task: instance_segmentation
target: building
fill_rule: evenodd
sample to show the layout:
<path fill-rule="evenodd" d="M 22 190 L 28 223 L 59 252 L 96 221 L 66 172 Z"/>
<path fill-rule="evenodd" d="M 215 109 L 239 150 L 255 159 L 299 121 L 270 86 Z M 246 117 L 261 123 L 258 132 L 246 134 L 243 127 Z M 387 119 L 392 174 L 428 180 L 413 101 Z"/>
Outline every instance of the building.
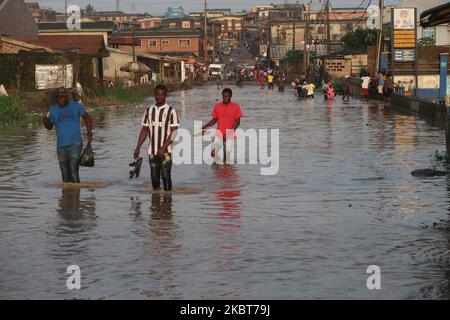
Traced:
<path fill-rule="evenodd" d="M 243 31 L 244 20 L 242 16 L 227 15 L 217 18 L 211 19 L 212 22 L 221 23 L 221 28 L 220 33 L 218 39 L 222 41 L 231 41 L 235 42 L 241 39 Z"/>
<path fill-rule="evenodd" d="M 153 17 L 149 18 L 139 19 L 140 27 L 142 29 L 149 29 L 157 27 L 161 24 L 164 19 L 163 17 Z"/>
<path fill-rule="evenodd" d="M 52 35 L 65 35 L 78 36 L 85 35 L 98 36 L 102 36 L 107 47 L 108 45 L 108 41 L 114 30 L 115 26 L 115 22 L 111 21 L 99 21 L 95 22 L 81 22 L 81 30 L 68 30 L 66 23 L 59 22 L 41 23 L 38 24 L 39 30 L 39 36 Z"/>
<path fill-rule="evenodd" d="M 92 21 L 111 21 L 118 22 L 137 21 L 143 19 L 150 18 L 152 17 L 148 14 L 126 13 L 125 13 L 121 11 L 96 11 L 94 14 L 88 15 L 83 16 L 83 18 L 88 19 Z"/>
<path fill-rule="evenodd" d="M 32 15 L 36 22 L 36 23 L 43 22 L 52 22 L 56 21 L 56 11 L 50 8 L 44 7 L 40 7 L 39 3 L 37 2 L 32 2 L 30 3 L 26 3 L 27 6 Z"/>
<path fill-rule="evenodd" d="M 24 38 L 35 39 L 38 37 L 38 28 L 36 23 L 27 7 L 26 3 L 22 0 L 0 0 L 0 35 L 4 35 L 8 36 Z"/>
<path fill-rule="evenodd" d="M 161 55 L 166 55 L 170 53 L 183 54 L 191 54 L 193 53 L 198 56 L 203 55 L 203 45 L 202 32 L 198 31 L 178 29 L 166 29 L 155 28 L 151 29 L 142 29 L 136 30 L 134 37 L 135 51 L 143 53 L 151 53 Z M 133 32 L 129 30 L 120 30 L 115 32 L 114 32 L 109 44 L 114 48 L 126 51 L 131 51 L 133 46 Z"/>
<path fill-rule="evenodd" d="M 211 18 L 219 18 L 225 16 L 229 16 L 233 13 L 231 13 L 231 9 L 207 9 L 206 11 L 206 15 L 208 19 Z M 189 13 L 189 16 L 194 17 L 200 18 L 204 17 L 205 13 L 204 11 L 200 12 L 193 12 Z"/>
<path fill-rule="evenodd" d="M 21 51 L 36 51 L 52 53 L 58 51 L 52 48 L 44 46 L 40 44 L 38 45 L 24 40 L 11 37 L 4 36 L 0 36 L 0 54 L 17 54 Z"/>
<path fill-rule="evenodd" d="M 104 76 L 105 80 L 125 79 L 130 78 L 130 73 L 128 72 L 121 71 L 121 67 L 125 65 L 130 62 L 132 62 L 134 58 L 132 52 L 111 48 L 107 48 L 110 56 L 103 58 L 103 64 Z M 151 69 L 153 73 L 160 74 L 162 58 L 160 56 L 152 54 L 138 52 L 134 55 L 136 55 L 136 61 L 143 63 Z"/>
<path fill-rule="evenodd" d="M 200 20 L 202 19 L 186 16 L 188 17 L 180 18 L 173 18 L 165 19 L 160 23 L 158 27 L 160 30 L 167 29 L 193 30 L 204 30 L 204 22 Z"/>

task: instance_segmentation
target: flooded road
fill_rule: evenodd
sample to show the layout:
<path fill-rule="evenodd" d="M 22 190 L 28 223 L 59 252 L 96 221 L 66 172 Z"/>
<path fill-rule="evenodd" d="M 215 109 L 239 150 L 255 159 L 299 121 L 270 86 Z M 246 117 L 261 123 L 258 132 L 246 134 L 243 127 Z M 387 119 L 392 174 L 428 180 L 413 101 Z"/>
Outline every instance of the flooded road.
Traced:
<path fill-rule="evenodd" d="M 276 176 L 261 176 L 259 167 L 242 165 L 215 168 L 208 165 L 183 165 L 174 167 L 173 176 L 176 192 L 172 195 L 150 195 L 149 162 L 144 162 L 141 178 L 129 181 L 129 166 L 139 131 L 144 107 L 106 113 L 95 133 L 96 168 L 81 168 L 81 180 L 101 183 L 97 189 L 62 189 L 57 187 L 61 179 L 55 151 L 55 133 L 42 129 L 0 130 L 0 298 L 99 299 L 349 299 L 448 299 L 450 225 L 449 220 L 450 182 L 446 177 L 420 179 L 412 177 L 410 171 L 429 166 L 436 149 L 445 150 L 444 133 L 412 115 L 400 114 L 371 102 L 352 101 L 344 105 L 339 99 L 331 106 L 317 96 L 315 102 L 297 101 L 291 91 L 281 94 L 249 86 L 235 91 L 234 101 L 240 103 L 245 114 L 241 128 L 280 128 L 280 170 Z M 170 94 L 168 102 L 179 110 L 182 127 L 192 129 L 194 120 L 209 120 L 210 110 L 220 93 L 215 86 Z M 77 264 L 81 269 L 81 290 L 68 291 L 66 268 Z M 368 290 L 366 270 L 371 264 L 381 267 L 381 290 Z"/>

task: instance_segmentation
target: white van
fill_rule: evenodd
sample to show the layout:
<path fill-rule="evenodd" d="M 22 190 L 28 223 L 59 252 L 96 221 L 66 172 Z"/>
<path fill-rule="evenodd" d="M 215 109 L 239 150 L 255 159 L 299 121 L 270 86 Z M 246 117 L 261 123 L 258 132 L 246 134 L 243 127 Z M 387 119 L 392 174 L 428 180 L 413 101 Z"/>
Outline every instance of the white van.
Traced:
<path fill-rule="evenodd" d="M 208 72 L 210 80 L 211 79 L 216 79 L 223 74 L 223 69 L 222 65 L 218 64 L 211 64 L 210 63 Z"/>

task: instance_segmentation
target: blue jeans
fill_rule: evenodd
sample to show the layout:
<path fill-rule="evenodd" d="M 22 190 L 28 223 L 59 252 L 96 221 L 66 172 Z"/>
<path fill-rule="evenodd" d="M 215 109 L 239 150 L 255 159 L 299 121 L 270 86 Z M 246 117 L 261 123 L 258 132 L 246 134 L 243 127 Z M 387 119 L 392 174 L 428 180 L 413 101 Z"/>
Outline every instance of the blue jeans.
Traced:
<path fill-rule="evenodd" d="M 80 183 L 79 174 L 79 170 L 80 158 L 82 151 L 82 144 L 75 144 L 70 146 L 64 147 L 58 147 L 57 150 L 58 161 L 59 161 L 62 177 L 64 183 Z"/>

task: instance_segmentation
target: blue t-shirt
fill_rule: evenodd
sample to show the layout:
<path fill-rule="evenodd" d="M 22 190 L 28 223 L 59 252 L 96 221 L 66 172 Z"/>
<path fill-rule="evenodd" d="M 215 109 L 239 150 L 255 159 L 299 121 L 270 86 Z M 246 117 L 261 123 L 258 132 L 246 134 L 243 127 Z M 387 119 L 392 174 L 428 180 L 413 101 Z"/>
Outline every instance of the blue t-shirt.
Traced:
<path fill-rule="evenodd" d="M 57 137 L 57 147 L 65 147 L 70 146 L 77 143 L 81 144 L 82 142 L 81 132 L 80 125 L 80 118 L 85 112 L 83 106 L 78 103 L 74 102 L 70 102 L 67 106 L 63 107 L 59 107 L 58 105 L 53 105 L 50 109 L 50 123 L 54 124 L 55 126 Z"/>

